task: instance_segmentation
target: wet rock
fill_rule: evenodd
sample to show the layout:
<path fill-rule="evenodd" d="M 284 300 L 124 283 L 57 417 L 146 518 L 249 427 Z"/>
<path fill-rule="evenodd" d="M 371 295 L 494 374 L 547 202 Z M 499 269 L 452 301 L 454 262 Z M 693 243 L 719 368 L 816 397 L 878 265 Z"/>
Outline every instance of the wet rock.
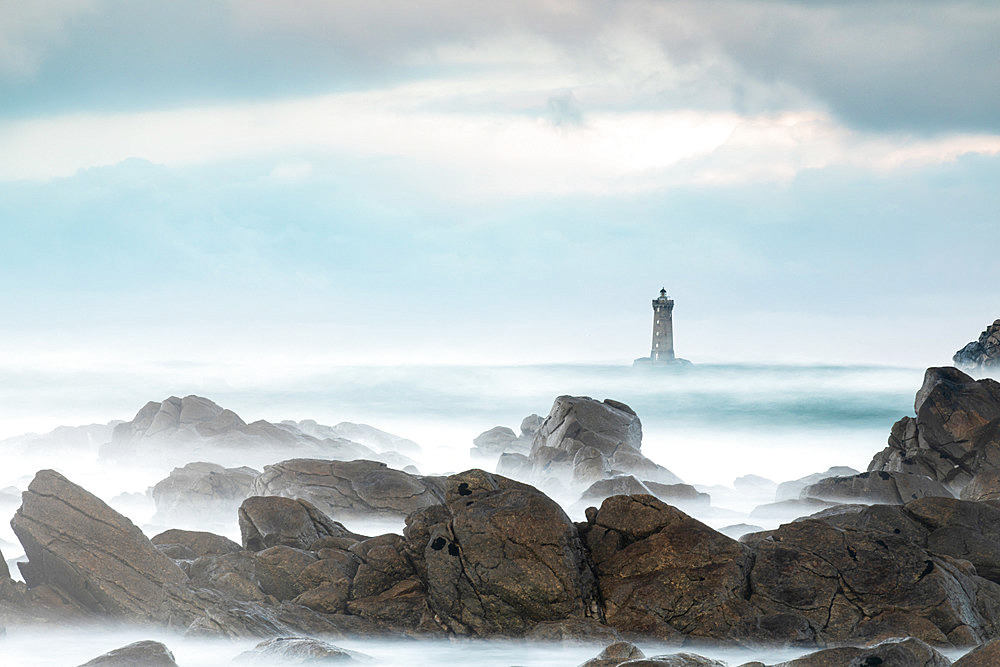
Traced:
<path fill-rule="evenodd" d="M 916 418 L 904 417 L 892 427 L 888 447 L 874 456 L 868 471 L 909 472 L 928 476 L 947 486 L 954 492 L 959 492 L 981 471 L 1000 469 L 1000 383 L 990 379 L 975 380 L 955 368 L 927 368 L 922 386 L 916 395 L 915 406 Z"/>
<path fill-rule="evenodd" d="M 1000 318 L 983 331 L 977 340 L 969 343 L 953 355 L 953 361 L 956 366 L 972 369 L 988 369 L 1000 366 Z"/>
<path fill-rule="evenodd" d="M 975 501 L 1000 500 L 1000 469 L 987 469 L 979 472 L 972 478 L 968 485 L 963 488 L 960 495 L 961 499 Z"/>
<path fill-rule="evenodd" d="M 964 655 L 953 663 L 951 667 L 994 667 L 1000 664 L 1000 639 L 995 639 L 975 648 Z"/>
<path fill-rule="evenodd" d="M 640 451 L 642 434 L 640 420 L 633 410 L 623 403 L 609 399 L 602 402 L 586 397 L 561 396 L 556 399 L 548 416 L 535 433 L 529 456 L 534 479 L 540 479 L 551 473 L 590 483 L 601 470 L 607 470 L 609 474 L 630 474 L 640 479 L 648 479 L 666 484 L 681 483 L 679 479 L 668 470 L 647 459 Z M 598 452 L 602 460 L 595 460 Z M 585 453 L 576 458 L 583 449 Z"/>
<path fill-rule="evenodd" d="M 804 488 L 801 494 L 803 498 L 813 498 L 837 503 L 854 502 L 864 502 L 886 504 L 903 504 L 912 500 L 929 496 L 954 497 L 952 493 L 939 482 L 924 475 L 899 472 L 877 471 L 862 473 L 851 476 L 826 478 Z"/>
<path fill-rule="evenodd" d="M 889 508 L 890 513 L 882 525 L 870 527 L 858 517 L 879 521 L 879 514 L 844 515 L 853 522 L 843 528 L 813 518 L 784 525 L 753 545 L 754 565 L 750 577 L 751 601 L 764 618 L 781 616 L 789 620 L 776 627 L 772 641 L 787 641 L 780 633 L 793 630 L 796 641 L 809 640 L 812 633 L 816 642 L 838 643 L 891 636 L 913 636 L 935 644 L 969 645 L 996 633 L 995 619 L 1000 618 L 1000 586 L 976 575 L 974 567 L 966 561 L 932 553 L 912 541 L 902 528 L 892 528 L 892 514 L 903 516 L 901 508 Z M 799 627 L 790 621 L 799 616 Z"/>
<path fill-rule="evenodd" d="M 467 635 L 522 634 L 538 622 L 588 617 L 597 606 L 593 580 L 577 528 L 554 501 L 530 486 L 476 469 L 448 477 L 445 506 L 428 508 L 408 517 L 405 533 L 407 553 L 426 582 L 428 603 L 441 624 L 454 632 Z"/>
<path fill-rule="evenodd" d="M 787 481 L 781 483 L 775 488 L 774 499 L 776 501 L 791 500 L 798 499 L 803 489 L 824 479 L 832 477 L 845 477 L 859 474 L 860 471 L 854 469 L 846 466 L 834 466 L 824 472 L 811 474 L 795 480 Z"/>
<path fill-rule="evenodd" d="M 906 513 L 928 531 L 923 543 L 930 552 L 966 560 L 972 563 L 980 576 L 1000 583 L 1000 508 L 991 504 L 940 498 L 926 498 L 906 504 Z"/>
<path fill-rule="evenodd" d="M 258 583 L 265 594 L 273 596 L 279 601 L 290 600 L 306 591 L 299 577 L 303 571 L 318 560 L 314 553 L 282 545 L 277 545 L 254 554 L 255 570 Z"/>
<path fill-rule="evenodd" d="M 947 667 L 952 664 L 950 660 L 930 646 L 916 638 L 886 641 L 874 646 L 861 648 L 846 647 L 821 650 L 793 660 L 781 663 L 774 667 L 871 667 L 877 665 L 881 667 Z"/>
<path fill-rule="evenodd" d="M 163 551 L 165 546 L 174 545 L 179 545 L 188 549 L 196 557 L 218 555 L 237 552 L 243 550 L 240 545 L 225 537 L 208 532 L 171 529 L 152 537 L 151 542 Z"/>
<path fill-rule="evenodd" d="M 277 661 L 284 665 L 365 662 L 372 660 L 370 656 L 357 652 L 344 649 L 318 639 L 305 637 L 277 637 L 259 643 L 254 648 L 239 655 L 234 662 L 241 664 L 273 665 Z"/>
<path fill-rule="evenodd" d="M 165 645 L 159 642 L 148 640 L 136 642 L 111 651 L 80 665 L 80 667 L 132 667 L 139 665 L 150 667 L 177 667 L 173 655 Z"/>
<path fill-rule="evenodd" d="M 652 495 L 669 504 L 684 510 L 688 509 L 707 508 L 711 502 L 710 494 L 698 491 L 694 486 L 686 484 L 663 484 L 645 479 L 643 483 Z"/>
<path fill-rule="evenodd" d="M 676 639 L 681 637 L 730 639 L 748 636 L 754 612 L 746 600 L 749 594 L 748 577 L 753 561 L 749 548 L 717 532 L 652 496 L 613 496 L 605 500 L 592 522 L 583 528 L 604 603 L 606 622 L 620 631 L 664 639 Z"/>
<path fill-rule="evenodd" d="M 204 588 L 210 588 L 236 600 L 251 602 L 276 603 L 276 599 L 270 598 L 264 592 L 258 582 L 255 552 L 241 551 L 215 556 L 203 556 L 192 562 L 187 569 L 192 585 Z"/>
<path fill-rule="evenodd" d="M 303 499 L 313 504 L 322 512 L 339 519 L 382 517 L 403 518 L 415 510 L 443 502 L 443 483 L 440 478 L 415 475 L 390 468 L 383 463 L 369 460 L 339 461 L 312 459 L 291 459 L 265 468 L 263 474 L 255 480 L 252 490 L 255 495 L 278 496 Z"/>
<path fill-rule="evenodd" d="M 727 667 L 726 663 L 696 654 L 686 653 L 679 653 L 653 656 L 648 658 L 635 659 L 620 663 L 618 665 L 633 667 Z"/>
<path fill-rule="evenodd" d="M 359 540 L 363 537 L 350 532 L 341 524 L 331 519 L 306 500 L 274 496 L 254 496 L 245 500 L 239 508 L 238 516 L 243 546 L 252 551 L 259 551 L 279 544 L 300 549 L 307 549 L 322 538 L 331 537 Z"/>
<path fill-rule="evenodd" d="M 153 519 L 154 523 L 173 525 L 190 522 L 194 517 L 204 523 L 205 516 L 231 516 L 249 494 L 254 479 L 259 475 L 258 471 L 248 467 L 228 468 L 213 463 L 195 462 L 173 470 L 169 476 L 156 484 L 151 493 L 156 506 L 156 514 Z"/>
<path fill-rule="evenodd" d="M 594 658 L 583 663 L 578 667 L 616 667 L 624 661 L 645 658 L 645 654 L 636 646 L 630 642 L 624 641 L 618 641 L 607 646 Z"/>

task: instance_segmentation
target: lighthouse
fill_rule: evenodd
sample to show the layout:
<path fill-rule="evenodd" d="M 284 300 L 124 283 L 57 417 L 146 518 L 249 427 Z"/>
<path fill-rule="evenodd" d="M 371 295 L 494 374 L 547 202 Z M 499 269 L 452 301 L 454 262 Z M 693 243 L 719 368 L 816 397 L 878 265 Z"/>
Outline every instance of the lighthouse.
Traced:
<path fill-rule="evenodd" d="M 676 357 L 674 349 L 672 314 L 674 303 L 664 288 L 660 290 L 658 298 L 652 300 L 653 314 L 653 329 L 650 356 L 635 359 L 633 366 L 687 366 L 692 365 L 690 361 Z"/>
<path fill-rule="evenodd" d="M 653 329 L 650 362 L 654 364 L 672 364 L 675 360 L 673 340 L 672 312 L 674 305 L 674 301 L 668 297 L 665 288 L 660 290 L 659 297 L 652 301 L 653 313 Z"/>

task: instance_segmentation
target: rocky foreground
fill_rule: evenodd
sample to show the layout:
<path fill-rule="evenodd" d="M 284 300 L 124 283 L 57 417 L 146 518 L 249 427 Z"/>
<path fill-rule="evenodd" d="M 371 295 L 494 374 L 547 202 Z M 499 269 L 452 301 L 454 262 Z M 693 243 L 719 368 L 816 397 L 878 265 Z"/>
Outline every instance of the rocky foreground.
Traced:
<path fill-rule="evenodd" d="M 704 642 L 831 647 L 789 665 L 950 665 L 936 649 L 980 647 L 955 665 L 997 664 L 1000 613 L 1000 384 L 946 368 L 929 369 L 915 402 L 915 416 L 894 425 L 887 449 L 875 456 L 868 472 L 803 482 L 801 499 L 826 498 L 823 511 L 735 541 L 650 493 L 613 494 L 585 510 L 586 520 L 574 523 L 554 500 L 532 484 L 476 469 L 449 476 L 422 476 L 394 470 L 379 462 L 296 459 L 269 466 L 249 483 L 251 495 L 237 506 L 241 544 L 207 532 L 171 529 L 150 539 L 106 503 L 53 470 L 38 471 L 11 523 L 29 561 L 20 565 L 25 583 L 15 582 L 0 564 L 0 618 L 5 623 L 65 623 L 112 620 L 181 629 L 188 634 L 269 638 L 295 636 L 522 637 L 531 639 L 654 640 L 680 646 Z M 533 478 L 551 481 L 552 475 L 605 486 L 631 479 L 644 490 L 671 488 L 669 472 L 640 454 L 641 428 L 633 411 L 618 402 L 561 397 L 534 435 L 522 468 Z M 695 656 L 648 659 L 617 643 L 587 665 L 650 664 L 722 664 Z M 360 535 L 334 519 L 372 514 L 406 516 L 402 534 Z M 193 475 L 230 475 L 249 481 L 245 470 L 216 467 L 188 471 Z"/>

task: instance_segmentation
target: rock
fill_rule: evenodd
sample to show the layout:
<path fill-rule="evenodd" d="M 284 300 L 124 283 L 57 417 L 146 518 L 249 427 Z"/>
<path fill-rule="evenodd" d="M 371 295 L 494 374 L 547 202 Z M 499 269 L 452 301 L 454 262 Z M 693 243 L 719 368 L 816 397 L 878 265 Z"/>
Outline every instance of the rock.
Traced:
<path fill-rule="evenodd" d="M 686 652 L 673 654 L 659 655 L 647 658 L 629 660 L 625 662 L 619 663 L 619 665 L 626 665 L 630 667 L 727 667 L 726 663 L 696 654 Z"/>
<path fill-rule="evenodd" d="M 524 418 L 520 425 L 520 437 L 526 439 L 532 439 L 544 422 L 544 418 L 537 414 L 534 413 Z"/>
<path fill-rule="evenodd" d="M 801 493 L 802 498 L 813 498 L 836 503 L 853 502 L 861 502 L 887 504 L 902 504 L 926 496 L 955 497 L 940 482 L 923 475 L 900 472 L 877 471 L 842 477 L 830 477 L 805 487 Z"/>
<path fill-rule="evenodd" d="M 536 623 L 591 616 L 597 608 L 596 589 L 576 527 L 557 504 L 533 487 L 477 469 L 447 477 L 446 505 L 426 508 L 408 517 L 405 532 L 407 550 L 419 575 L 426 581 L 428 604 L 441 624 L 453 632 L 466 635 L 523 634 Z"/>
<path fill-rule="evenodd" d="M 803 489 L 808 486 L 830 477 L 841 477 L 857 475 L 860 471 L 854 469 L 846 466 L 835 466 L 822 473 L 814 473 L 795 480 L 787 481 L 780 483 L 775 490 L 774 500 L 778 501 L 798 499 Z"/>
<path fill-rule="evenodd" d="M 952 667 L 994 667 L 1000 664 L 1000 639 L 995 639 L 975 648 L 952 663 Z"/>
<path fill-rule="evenodd" d="M 977 576 L 970 562 L 932 553 L 913 541 L 905 524 L 904 507 L 873 506 L 859 513 L 843 515 L 848 521 L 844 528 L 814 518 L 786 524 L 753 545 L 754 565 L 750 576 L 751 602 L 760 612 L 758 640 L 840 643 L 893 636 L 912 636 L 937 645 L 968 645 L 994 635 L 997 629 L 993 619 L 1000 618 L 1000 586 Z M 917 503 L 946 499 L 923 499 Z"/>
<path fill-rule="evenodd" d="M 915 403 L 916 418 L 904 417 L 893 425 L 887 448 L 874 456 L 868 471 L 909 472 L 928 476 L 940 482 L 957 494 L 981 471 L 1000 469 L 1000 383 L 990 379 L 975 380 L 955 368 L 927 368 L 922 386 L 917 393 Z"/>
<path fill-rule="evenodd" d="M 609 399 L 602 402 L 586 397 L 561 396 L 556 399 L 550 412 L 535 434 L 528 459 L 531 465 L 530 478 L 540 480 L 552 475 L 590 485 L 599 476 L 625 474 L 666 484 L 681 483 L 679 479 L 668 470 L 650 461 L 640 453 L 642 433 L 640 420 L 633 410 L 623 403 Z"/>
<path fill-rule="evenodd" d="M 969 343 L 954 355 L 953 361 L 956 366 L 972 369 L 986 369 L 1000 366 L 1000 318 L 980 334 L 978 340 Z"/>
<path fill-rule="evenodd" d="M 649 489 L 632 475 L 621 475 L 615 477 L 594 482 L 582 494 L 579 502 L 591 504 L 602 501 L 610 496 L 623 495 L 650 494 Z"/>
<path fill-rule="evenodd" d="M 718 529 L 719 532 L 733 539 L 739 540 L 744 535 L 751 533 L 759 532 L 765 530 L 760 526 L 742 523 L 726 526 Z"/>
<path fill-rule="evenodd" d="M 111 651 L 80 665 L 80 667 L 133 667 L 138 664 L 147 667 L 177 667 L 174 656 L 164 644 L 145 639 Z"/>
<path fill-rule="evenodd" d="M 259 643 L 254 648 L 239 655 L 235 660 L 238 664 L 249 664 L 272 665 L 279 661 L 282 665 L 339 663 L 350 662 L 363 662 L 371 660 L 371 656 L 341 648 L 318 639 L 305 637 L 277 637 Z"/>
<path fill-rule="evenodd" d="M 515 453 L 504 453 L 499 458 L 496 469 L 496 473 L 509 478 L 518 479 L 527 479 L 531 476 L 533 468 L 532 463 L 527 456 Z"/>
<path fill-rule="evenodd" d="M 756 495 L 761 494 L 774 495 L 777 485 L 774 481 L 757 475 L 750 474 L 739 477 L 735 479 L 733 485 L 735 490 L 744 494 L 749 494 Z"/>
<path fill-rule="evenodd" d="M 618 641 L 607 646 L 594 658 L 583 663 L 578 667 L 616 667 L 621 663 L 629 660 L 645 658 L 645 654 L 636 646 L 630 642 L 624 641 Z"/>
<path fill-rule="evenodd" d="M 991 504 L 940 498 L 926 498 L 906 504 L 906 514 L 928 532 L 922 543 L 931 552 L 966 560 L 972 563 L 980 576 L 1000 584 L 1000 508 Z"/>
<path fill-rule="evenodd" d="M 749 514 L 750 519 L 787 522 L 799 517 L 809 515 L 821 510 L 835 506 L 838 503 L 812 498 L 804 498 L 793 500 L 788 500 L 756 506 Z"/>
<path fill-rule="evenodd" d="M 545 621 L 534 624 L 525 634 L 524 638 L 529 641 L 576 643 L 611 643 L 623 640 L 619 632 L 600 622 L 598 618 L 569 618 L 556 621 Z"/>
<path fill-rule="evenodd" d="M 890 640 L 865 648 L 845 647 L 821 650 L 781 664 L 774 667 L 870 667 L 876 665 L 883 667 L 947 667 L 952 664 L 950 660 L 930 646 L 916 638 Z"/>
<path fill-rule="evenodd" d="M 963 500 L 977 501 L 1000 500 L 1000 469 L 987 469 L 979 472 L 972 478 L 969 484 L 962 489 L 960 496 Z"/>
<path fill-rule="evenodd" d="M 682 637 L 730 640 L 748 636 L 753 611 L 746 599 L 749 594 L 747 583 L 753 560 L 749 549 L 649 495 L 611 497 L 605 500 L 594 518 L 583 529 L 604 602 L 606 623 L 622 632 L 670 640 Z"/>
<path fill-rule="evenodd" d="M 194 462 L 173 470 L 168 477 L 157 483 L 152 490 L 152 496 L 156 506 L 156 514 L 153 519 L 154 523 L 173 525 L 180 523 L 190 523 L 196 518 L 203 526 L 206 515 L 231 517 L 244 499 L 250 495 L 251 485 L 260 472 L 248 467 L 226 468 L 212 463 Z"/>
<path fill-rule="evenodd" d="M 300 580 L 300 576 L 304 570 L 318 560 L 317 556 L 313 553 L 283 545 L 277 545 L 256 553 L 254 559 L 256 578 L 262 591 L 280 601 L 291 600 L 305 592 L 305 588 Z"/>
<path fill-rule="evenodd" d="M 482 433 L 473 440 L 474 447 L 469 451 L 473 456 L 488 457 L 497 457 L 506 451 L 519 439 L 512 429 L 504 426 L 497 426 Z"/>
<path fill-rule="evenodd" d="M 387 467 L 384 463 L 366 460 L 338 461 L 311 459 L 291 459 L 264 468 L 263 474 L 255 480 L 252 489 L 253 495 L 274 496 L 305 499 L 330 516 L 346 519 L 381 517 L 403 518 L 415 510 L 442 502 L 444 484 L 441 478 L 413 475 Z"/>
<path fill-rule="evenodd" d="M 678 507 L 683 510 L 709 507 L 711 503 L 711 496 L 707 493 L 699 492 L 694 486 L 686 484 L 663 484 L 645 479 L 643 483 L 652 495 L 669 504 Z"/>
<path fill-rule="evenodd" d="M 322 439 L 331 440 L 345 439 L 368 447 L 381 454 L 402 454 L 412 456 L 419 456 L 422 450 L 420 446 L 413 441 L 381 430 L 366 424 L 342 422 L 332 426 L 321 425 L 313 420 L 305 420 L 297 422 L 283 421 L 282 425 L 293 425 L 305 434 Z M 394 465 L 389 460 L 385 462 Z"/>
<path fill-rule="evenodd" d="M 163 547 L 170 545 L 181 545 L 189 549 L 195 557 L 226 554 L 241 551 L 242 547 L 238 544 L 222 536 L 207 532 L 170 529 L 152 537 L 151 542 L 163 551 Z"/>
<path fill-rule="evenodd" d="M 238 516 L 243 546 L 252 551 L 260 551 L 271 546 L 282 545 L 300 549 L 307 549 L 321 538 L 330 537 L 359 540 L 364 538 L 350 532 L 341 524 L 332 520 L 308 501 L 277 496 L 253 496 L 245 500 L 240 507 Z"/>

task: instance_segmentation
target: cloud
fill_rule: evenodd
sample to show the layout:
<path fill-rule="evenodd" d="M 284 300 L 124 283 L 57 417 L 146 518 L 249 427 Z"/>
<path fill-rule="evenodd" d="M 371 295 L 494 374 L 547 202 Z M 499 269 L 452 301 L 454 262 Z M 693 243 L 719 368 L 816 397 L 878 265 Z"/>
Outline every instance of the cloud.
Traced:
<path fill-rule="evenodd" d="M 20 78 L 31 76 L 39 69 L 51 48 L 64 42 L 67 37 L 66 33 L 72 22 L 82 14 L 95 11 L 96 7 L 94 0 L 33 0 L 26 2 L 15 0 L 0 0 L 0 76 Z"/>

